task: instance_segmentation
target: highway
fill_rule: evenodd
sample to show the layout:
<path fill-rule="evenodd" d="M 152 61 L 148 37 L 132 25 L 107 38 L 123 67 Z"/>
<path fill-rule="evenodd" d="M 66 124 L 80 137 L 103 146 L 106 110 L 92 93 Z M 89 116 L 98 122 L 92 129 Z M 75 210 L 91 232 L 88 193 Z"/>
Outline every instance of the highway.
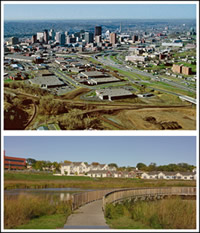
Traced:
<path fill-rule="evenodd" d="M 145 76 L 149 78 L 154 78 L 156 77 L 151 74 L 147 73 L 143 71 L 138 70 L 131 67 L 129 67 L 125 64 L 122 65 L 117 63 L 110 59 L 109 55 L 108 55 L 106 60 L 104 57 L 105 55 L 110 54 L 110 55 L 114 53 L 115 54 L 117 53 L 113 51 L 109 53 L 108 52 L 104 54 L 100 53 L 92 56 L 92 58 L 101 63 L 107 66 L 110 66 L 121 70 L 124 71 L 132 72 L 140 81 L 138 82 L 145 82 L 151 84 L 151 81 L 143 80 L 142 79 L 142 78 L 137 75 L 140 75 Z M 170 85 L 181 89 L 185 91 L 189 91 L 195 93 L 196 93 L 196 90 L 192 88 L 186 87 L 175 82 L 167 79 L 168 78 L 163 78 L 159 77 L 160 81 L 165 82 L 165 83 Z M 171 91 L 171 92 L 166 91 L 164 92 L 168 93 L 180 96 L 176 93 Z M 129 81 L 134 83 L 133 79 L 127 76 L 126 76 L 129 80 Z M 125 61 L 120 60 L 123 62 Z M 98 59 L 96 58 L 97 56 L 98 58 Z M 157 88 L 152 88 L 155 89 Z M 159 90 L 161 90 L 160 88 Z M 162 91 L 164 91 L 163 89 Z"/>

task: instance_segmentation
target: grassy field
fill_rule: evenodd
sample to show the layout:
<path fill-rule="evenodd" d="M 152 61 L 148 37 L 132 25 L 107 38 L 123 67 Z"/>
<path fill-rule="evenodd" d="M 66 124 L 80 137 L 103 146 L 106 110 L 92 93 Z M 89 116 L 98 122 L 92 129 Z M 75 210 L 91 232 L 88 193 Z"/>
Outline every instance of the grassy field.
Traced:
<path fill-rule="evenodd" d="M 63 226 L 66 221 L 67 217 L 71 214 L 71 203 L 66 201 L 65 202 L 42 197 L 38 197 L 28 194 L 21 194 L 17 197 L 13 197 L 5 196 L 4 199 L 4 228 L 7 229 L 54 229 Z M 59 217 L 59 221 L 57 221 L 58 219 Z"/>
<path fill-rule="evenodd" d="M 96 189 L 109 188 L 124 188 L 147 187 L 153 187 L 174 186 L 196 186 L 196 182 L 194 181 L 174 180 L 170 181 L 166 180 L 146 180 L 134 178 L 92 178 L 88 177 L 70 176 L 54 176 L 51 174 L 44 175 L 42 174 L 19 174 L 14 172 L 12 173 L 5 173 L 4 178 L 4 190 L 10 189 L 25 188 L 57 188 L 70 187 L 87 189 L 88 188 Z"/>
<path fill-rule="evenodd" d="M 63 227 L 66 222 L 66 215 L 64 214 L 54 214 L 52 215 L 47 215 L 32 219 L 27 223 L 19 226 L 15 227 L 15 229 L 56 229 L 63 228 Z"/>
<path fill-rule="evenodd" d="M 123 203 L 114 205 L 112 204 L 107 204 L 105 214 L 107 222 L 111 228 L 118 229 L 196 229 L 196 200 L 183 200 L 177 197 L 173 199 L 164 199 L 162 200 L 149 202 L 145 201 L 140 201 L 135 203 L 132 201 L 124 201 Z"/>
<path fill-rule="evenodd" d="M 174 87 L 166 83 L 162 82 L 150 82 L 152 83 L 148 86 L 153 87 L 165 90 L 174 92 L 180 94 L 190 96 L 194 98 L 196 97 L 196 94 L 192 92 L 183 90 L 176 87 Z M 146 83 L 142 83 L 145 85 L 146 85 Z"/>

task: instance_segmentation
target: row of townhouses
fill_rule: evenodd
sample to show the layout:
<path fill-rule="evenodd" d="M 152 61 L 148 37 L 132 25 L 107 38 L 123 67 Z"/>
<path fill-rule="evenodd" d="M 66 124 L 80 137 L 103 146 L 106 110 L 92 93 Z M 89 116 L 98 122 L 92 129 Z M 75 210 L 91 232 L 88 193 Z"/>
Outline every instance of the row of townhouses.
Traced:
<path fill-rule="evenodd" d="M 70 162 L 66 163 L 62 163 L 61 166 L 61 174 L 64 175 L 86 175 L 92 177 L 103 177 L 124 178 L 131 178 L 152 179 L 165 179 L 169 180 L 171 179 L 192 180 L 196 180 L 196 169 L 191 172 L 175 172 L 157 171 L 147 172 L 141 171 L 136 168 L 135 170 L 129 172 L 127 171 L 117 171 L 116 167 L 112 167 L 106 164 L 97 164 L 93 163 L 89 165 L 89 164 L 82 162 Z"/>
<path fill-rule="evenodd" d="M 61 174 L 63 175 L 67 174 L 68 175 L 72 175 L 74 174 L 79 175 L 86 174 L 91 171 L 116 171 L 116 167 L 112 167 L 107 165 L 108 164 L 97 164 L 93 163 L 89 165 L 89 164 L 82 162 L 70 162 L 66 163 L 62 163 L 61 166 Z"/>
<path fill-rule="evenodd" d="M 153 171 L 151 172 L 144 172 L 141 174 L 141 178 L 144 179 L 173 179 L 190 180 L 196 180 L 196 172 L 171 172 L 161 171 L 163 172 L 159 171 Z"/>

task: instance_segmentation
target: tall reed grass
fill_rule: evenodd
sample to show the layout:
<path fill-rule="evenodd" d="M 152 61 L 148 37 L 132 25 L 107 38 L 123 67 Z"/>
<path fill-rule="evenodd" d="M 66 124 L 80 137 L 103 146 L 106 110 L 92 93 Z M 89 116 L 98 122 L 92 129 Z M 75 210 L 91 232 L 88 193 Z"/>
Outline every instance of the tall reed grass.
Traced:
<path fill-rule="evenodd" d="M 66 216 L 66 220 L 71 213 L 71 203 L 68 201 L 65 202 L 57 200 L 51 200 L 47 198 L 24 194 L 20 194 L 17 198 L 12 198 L 5 196 L 4 201 L 4 228 L 8 229 L 12 229 L 18 226 L 23 224 L 28 223 L 29 220 L 40 217 L 46 215 L 61 214 L 65 214 Z"/>
<path fill-rule="evenodd" d="M 125 224 L 124 219 L 125 215 L 129 224 L 131 219 L 133 223 L 139 223 L 147 228 L 156 229 L 196 229 L 196 200 L 182 200 L 181 198 L 177 198 L 173 199 L 165 199 L 158 201 L 154 201 L 148 202 L 144 201 L 136 202 L 134 205 L 133 202 L 125 202 L 122 204 L 115 204 L 117 205 L 110 204 L 106 206 L 106 211 L 105 215 L 106 217 L 114 228 L 124 228 L 120 223 L 120 218 L 123 218 L 123 224 Z M 125 228 L 128 226 L 124 226 Z"/>

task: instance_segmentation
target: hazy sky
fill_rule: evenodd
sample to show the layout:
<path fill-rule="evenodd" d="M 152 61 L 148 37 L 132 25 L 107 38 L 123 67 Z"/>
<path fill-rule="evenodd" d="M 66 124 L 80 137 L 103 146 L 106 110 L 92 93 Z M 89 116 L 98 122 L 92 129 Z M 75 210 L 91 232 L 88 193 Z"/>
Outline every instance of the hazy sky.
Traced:
<path fill-rule="evenodd" d="M 183 19 L 189 18 L 196 19 L 196 4 L 131 4 L 116 4 L 111 4 L 4 4 L 4 20 L 19 20 L 23 19 L 30 20 L 35 19 L 39 20 L 52 19 L 124 19 L 176 19 Z"/>
<path fill-rule="evenodd" d="M 162 165 L 172 163 L 176 163 L 185 162 L 196 166 L 196 137 L 190 136 L 6 136 L 4 139 L 4 147 L 7 156 L 13 156 L 27 158 L 33 158 L 37 160 L 47 160 L 60 162 L 65 160 L 76 161 L 84 161 L 89 163 L 93 162 L 108 163 L 114 162 L 121 166 L 136 166 L 137 162 L 142 162 L 148 165 L 152 162 L 154 162 L 158 165 Z"/>

